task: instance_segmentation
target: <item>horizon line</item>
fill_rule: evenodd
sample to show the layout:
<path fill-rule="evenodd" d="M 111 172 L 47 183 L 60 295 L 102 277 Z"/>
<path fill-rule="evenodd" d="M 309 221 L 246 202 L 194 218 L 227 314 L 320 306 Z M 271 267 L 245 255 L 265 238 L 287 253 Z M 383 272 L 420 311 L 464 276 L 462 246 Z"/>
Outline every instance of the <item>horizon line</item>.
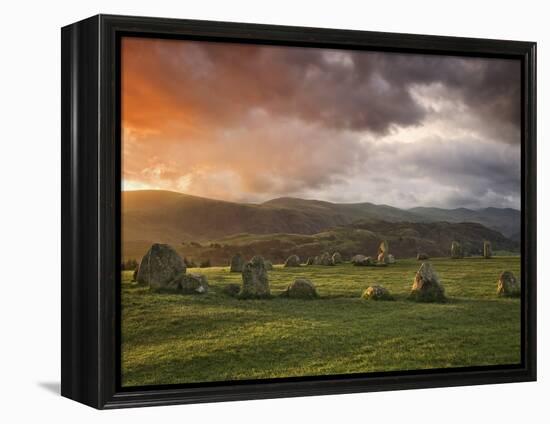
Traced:
<path fill-rule="evenodd" d="M 244 204 L 261 205 L 275 200 L 284 199 L 294 199 L 298 200 L 322 202 L 333 204 L 347 205 L 368 204 L 376 206 L 389 207 L 401 210 L 409 210 L 419 208 L 423 208 L 449 210 L 458 210 L 463 209 L 473 211 L 478 211 L 487 209 L 512 210 L 519 212 L 522 210 L 510 207 L 503 207 L 489 206 L 481 208 L 471 208 L 463 207 L 447 208 L 436 206 L 415 206 L 410 208 L 406 208 L 385 204 L 379 204 L 367 201 L 353 202 L 337 202 L 325 200 L 287 196 L 276 197 L 262 202 L 242 202 L 201 196 L 173 190 L 157 188 L 147 188 L 145 189 L 121 189 L 121 193 L 155 191 L 172 193 L 177 194 L 204 199 L 222 202 L 238 204 Z"/>

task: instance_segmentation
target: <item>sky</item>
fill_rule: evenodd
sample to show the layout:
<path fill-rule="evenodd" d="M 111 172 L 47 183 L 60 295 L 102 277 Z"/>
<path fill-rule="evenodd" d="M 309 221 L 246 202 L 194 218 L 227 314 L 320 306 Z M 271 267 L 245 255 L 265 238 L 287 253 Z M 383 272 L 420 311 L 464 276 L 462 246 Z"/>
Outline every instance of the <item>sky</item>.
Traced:
<path fill-rule="evenodd" d="M 424 206 L 449 208 L 520 207 L 520 62 L 512 60 L 273 46 L 139 38 L 122 39 L 122 108 L 123 190 L 162 189 L 229 201 L 257 203 L 280 197 L 294 197 L 349 203 L 368 202 L 405 208 Z"/>

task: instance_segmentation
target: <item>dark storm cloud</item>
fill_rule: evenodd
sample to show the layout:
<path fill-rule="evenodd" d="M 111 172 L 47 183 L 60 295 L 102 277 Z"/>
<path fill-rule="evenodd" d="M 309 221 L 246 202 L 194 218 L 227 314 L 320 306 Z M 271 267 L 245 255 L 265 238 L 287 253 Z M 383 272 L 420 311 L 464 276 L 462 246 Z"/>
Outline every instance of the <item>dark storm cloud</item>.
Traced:
<path fill-rule="evenodd" d="M 342 53 L 324 50 L 236 45 L 230 47 L 226 44 L 168 42 L 164 40 L 132 40 L 125 48 L 128 68 L 138 72 L 125 76 L 131 84 L 146 83 L 146 95 L 154 90 L 156 96 L 163 92 L 165 104 L 191 111 L 210 125 L 227 125 L 239 120 L 249 109 L 258 108 L 278 116 L 289 116 L 332 128 L 386 132 L 392 124 L 405 126 L 419 123 L 427 111 L 414 101 L 408 89 L 408 82 L 387 80 L 377 70 L 377 56 L 366 53 Z M 130 109 L 127 118 L 131 121 L 133 116 L 144 118 L 143 107 L 149 112 L 148 116 L 157 126 L 163 115 L 145 101 L 136 104 L 139 110 Z"/>
<path fill-rule="evenodd" d="M 144 44 L 156 43 L 154 49 L 145 49 L 136 55 L 140 73 L 151 76 L 162 74 L 155 82 L 160 90 L 167 93 L 176 106 L 180 100 L 188 107 L 190 98 L 199 113 L 218 121 L 239 119 L 242 113 L 251 108 L 262 108 L 277 115 L 288 115 L 339 129 L 366 130 L 381 133 L 387 132 L 392 125 L 405 126 L 420 124 L 429 111 L 413 99 L 410 89 L 416 84 L 442 84 L 452 96 L 485 117 L 489 126 L 504 122 L 519 126 L 519 63 L 515 61 L 398 54 L 242 45 L 229 46 L 217 43 L 188 43 L 144 40 Z M 130 48 L 142 49 L 137 40 Z"/>
<path fill-rule="evenodd" d="M 439 56 L 377 53 L 361 58 L 360 56 L 356 59 L 358 63 L 366 63 L 366 67 L 370 67 L 373 57 L 377 65 L 377 69 L 386 79 L 394 84 L 408 86 L 412 84 L 427 84 L 440 83 L 449 89 L 454 91 L 467 105 L 473 108 L 482 107 L 486 112 L 490 112 L 495 118 L 505 121 L 512 121 L 519 125 L 520 113 L 520 65 L 519 61 L 497 59 L 480 59 Z"/>
<path fill-rule="evenodd" d="M 450 143 L 437 139 L 426 139 L 421 143 L 412 143 L 404 145 L 387 145 L 368 160 L 376 172 L 383 172 L 377 167 L 392 161 L 400 165 L 392 180 L 388 182 L 388 189 L 396 184 L 404 194 L 416 193 L 419 203 L 453 208 L 460 207 L 480 208 L 489 206 L 518 208 L 520 200 L 520 184 L 521 174 L 518 145 L 500 145 L 496 142 L 480 143 L 478 139 L 466 139 L 454 140 Z M 398 199 L 402 203 L 412 204 L 408 199 Z"/>
<path fill-rule="evenodd" d="M 206 196 L 255 201 L 285 195 L 331 199 L 364 200 L 411 206 L 415 203 L 459 206 L 456 203 L 488 205 L 519 204 L 520 67 L 518 61 L 403 54 L 145 39 L 125 39 L 123 43 L 123 119 L 125 155 L 124 178 L 139 187 L 168 188 Z"/>

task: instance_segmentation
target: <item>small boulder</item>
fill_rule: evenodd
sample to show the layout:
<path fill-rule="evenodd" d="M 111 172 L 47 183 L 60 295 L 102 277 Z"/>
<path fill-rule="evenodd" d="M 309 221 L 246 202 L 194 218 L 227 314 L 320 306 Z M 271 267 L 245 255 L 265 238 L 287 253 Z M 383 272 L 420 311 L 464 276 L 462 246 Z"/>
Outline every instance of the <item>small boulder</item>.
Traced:
<path fill-rule="evenodd" d="M 446 299 L 444 293 L 444 289 L 435 270 L 432 267 L 430 263 L 424 262 L 416 273 L 409 299 L 419 302 L 444 302 Z"/>
<path fill-rule="evenodd" d="M 284 267 L 299 267 L 300 265 L 300 258 L 296 255 L 290 255 L 286 260 L 284 264 Z"/>
<path fill-rule="evenodd" d="M 363 299 L 372 300 L 394 300 L 387 289 L 382 286 L 378 285 L 368 287 L 363 293 L 362 296 Z"/>
<path fill-rule="evenodd" d="M 292 282 L 280 296 L 291 298 L 302 299 L 314 299 L 319 297 L 317 293 L 316 289 L 313 283 L 307 279 L 303 278 L 297 278 L 293 283 Z"/>
<path fill-rule="evenodd" d="M 429 256 L 425 253 L 418 253 L 417 256 L 417 260 L 428 260 L 429 258 Z"/>
<path fill-rule="evenodd" d="M 456 241 L 453 241 L 451 245 L 451 258 L 454 259 L 460 259 L 464 257 L 463 251 L 462 247 L 460 243 Z"/>
<path fill-rule="evenodd" d="M 186 274 L 181 274 L 173 280 L 165 287 L 160 290 L 167 290 L 176 292 L 184 294 L 204 294 L 208 292 L 208 284 L 207 277 L 203 275 L 199 274 Z"/>
<path fill-rule="evenodd" d="M 237 253 L 231 258 L 230 265 L 230 272 L 242 272 L 244 264 L 244 259 L 241 253 Z"/>
<path fill-rule="evenodd" d="M 270 290 L 267 271 L 265 266 L 264 259 L 260 256 L 254 256 L 250 261 L 245 264 L 242 273 L 242 278 L 243 284 L 239 296 L 242 298 L 261 298 L 270 297 Z"/>
<path fill-rule="evenodd" d="M 335 252 L 332 256 L 332 262 L 334 265 L 342 263 L 342 257 L 340 253 L 339 252 Z"/>
<path fill-rule="evenodd" d="M 373 261 L 371 257 L 358 254 L 352 257 L 351 262 L 354 266 L 369 266 L 373 265 Z"/>
<path fill-rule="evenodd" d="M 492 246 L 490 241 L 484 241 L 483 248 L 483 257 L 486 259 L 490 259 L 492 256 Z"/>
<path fill-rule="evenodd" d="M 394 255 L 390 254 L 388 254 L 387 257 L 387 263 L 390 264 L 395 264 L 396 262 Z"/>
<path fill-rule="evenodd" d="M 223 293 L 227 295 L 232 297 L 236 297 L 239 293 L 241 289 L 240 285 L 235 283 L 230 283 L 223 288 Z"/>
<path fill-rule="evenodd" d="M 519 297 L 521 293 L 521 286 L 520 284 L 512 272 L 508 271 L 505 271 L 500 274 L 497 284 L 497 294 L 500 296 L 515 297 Z"/>
<path fill-rule="evenodd" d="M 184 261 L 178 253 L 170 246 L 166 244 L 161 244 L 155 243 L 143 257 L 140 263 L 136 277 L 138 283 L 148 285 L 153 289 L 160 289 L 167 288 L 168 284 L 181 274 L 185 274 L 186 268 Z"/>
<path fill-rule="evenodd" d="M 324 252 L 319 258 L 319 265 L 328 266 L 333 266 L 334 264 L 332 257 L 328 252 Z"/>

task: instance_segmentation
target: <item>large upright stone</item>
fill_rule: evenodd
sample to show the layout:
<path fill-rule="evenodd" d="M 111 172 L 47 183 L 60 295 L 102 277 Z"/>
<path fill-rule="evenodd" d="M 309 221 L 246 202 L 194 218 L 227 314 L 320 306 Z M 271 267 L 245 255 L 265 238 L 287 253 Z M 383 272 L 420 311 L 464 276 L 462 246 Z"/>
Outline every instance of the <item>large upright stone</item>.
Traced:
<path fill-rule="evenodd" d="M 147 284 L 153 289 L 161 289 L 168 288 L 168 284 L 181 274 L 185 274 L 186 268 L 184 261 L 176 251 L 170 246 L 166 244 L 157 244 L 152 245 L 148 252 L 144 255 L 140 263 L 137 275 L 137 282 L 141 284 Z"/>
<path fill-rule="evenodd" d="M 267 271 L 265 266 L 264 259 L 260 256 L 254 256 L 251 260 L 244 265 L 242 273 L 242 279 L 243 283 L 239 297 L 244 298 L 262 298 L 270 296 L 270 291 Z"/>
<path fill-rule="evenodd" d="M 300 258 L 296 255 L 290 255 L 286 260 L 284 264 L 284 267 L 299 267 L 300 265 Z"/>
<path fill-rule="evenodd" d="M 497 284 L 497 294 L 500 296 L 506 296 L 515 297 L 520 296 L 521 292 L 521 288 L 520 284 L 512 272 L 508 271 L 505 271 L 500 274 Z"/>
<path fill-rule="evenodd" d="M 486 259 L 490 259 L 492 256 L 492 246 L 490 241 L 484 241 L 483 248 L 483 257 Z"/>
<path fill-rule="evenodd" d="M 423 262 L 415 277 L 409 298 L 419 302 L 444 302 L 446 299 L 444 293 L 444 289 L 435 270 L 434 270 L 429 262 Z"/>
<path fill-rule="evenodd" d="M 456 241 L 453 241 L 451 245 L 451 258 L 454 259 L 460 259 L 464 257 L 463 251 L 462 247 L 460 243 Z"/>
<path fill-rule="evenodd" d="M 242 272 L 244 264 L 244 259 L 241 253 L 237 253 L 231 258 L 230 265 L 230 272 Z"/>
<path fill-rule="evenodd" d="M 388 264 L 389 246 L 387 240 L 383 240 L 380 244 L 378 249 L 377 260 L 378 262 L 382 264 Z"/>

